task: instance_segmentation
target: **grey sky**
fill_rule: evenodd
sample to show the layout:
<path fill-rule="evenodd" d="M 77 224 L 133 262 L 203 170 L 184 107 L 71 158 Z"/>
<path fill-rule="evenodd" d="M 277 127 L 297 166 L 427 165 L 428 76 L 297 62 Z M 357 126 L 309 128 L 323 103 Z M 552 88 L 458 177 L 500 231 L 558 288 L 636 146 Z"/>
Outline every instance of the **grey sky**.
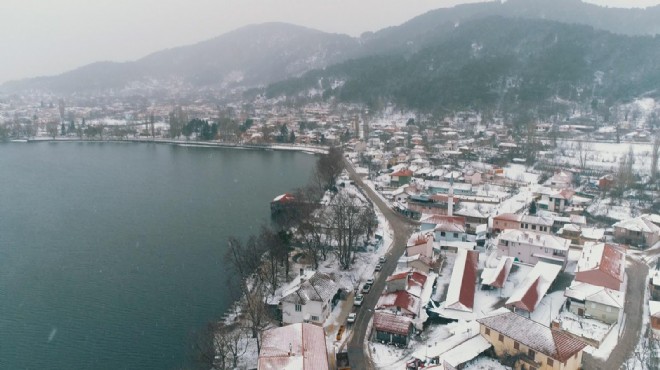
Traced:
<path fill-rule="evenodd" d="M 0 0 L 0 81 L 60 73 L 91 62 L 107 60 L 118 61 L 134 60 L 157 50 L 193 43 L 214 37 L 247 24 L 280 21 L 302 25 L 330 32 L 345 33 L 356 36 L 366 31 L 373 31 L 392 25 L 400 24 L 413 17 L 429 10 L 478 0 Z M 660 0 L 587 0 L 601 5 L 642 7 L 658 4 Z"/>

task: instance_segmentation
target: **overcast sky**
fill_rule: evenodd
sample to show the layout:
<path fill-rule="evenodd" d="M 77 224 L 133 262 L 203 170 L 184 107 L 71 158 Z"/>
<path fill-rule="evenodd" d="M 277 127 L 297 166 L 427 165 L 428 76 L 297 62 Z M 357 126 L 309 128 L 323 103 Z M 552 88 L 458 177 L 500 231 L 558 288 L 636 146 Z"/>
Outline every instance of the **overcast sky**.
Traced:
<path fill-rule="evenodd" d="M 324 31 L 350 34 L 356 36 L 366 31 L 374 31 L 388 26 L 400 24 L 413 17 L 429 10 L 478 0 L 0 0 L 0 83 L 8 80 L 60 73 L 96 61 L 123 61 L 134 60 L 158 50 L 193 43 L 214 37 L 247 24 L 280 21 L 306 26 Z M 660 0 L 587 0 L 601 5 L 616 6 L 648 6 L 658 4 Z"/>

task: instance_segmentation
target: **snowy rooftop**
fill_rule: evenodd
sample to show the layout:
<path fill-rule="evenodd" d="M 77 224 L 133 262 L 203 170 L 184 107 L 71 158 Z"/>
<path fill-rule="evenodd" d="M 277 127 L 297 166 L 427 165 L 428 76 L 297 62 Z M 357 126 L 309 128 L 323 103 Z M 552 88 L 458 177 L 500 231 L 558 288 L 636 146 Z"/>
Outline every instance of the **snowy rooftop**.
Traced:
<path fill-rule="evenodd" d="M 538 262 L 517 288 L 512 295 L 506 302 L 507 306 L 512 305 L 532 313 L 536 307 L 546 293 L 550 286 L 561 270 L 562 266 L 543 262 Z"/>
<path fill-rule="evenodd" d="M 514 261 L 514 257 L 502 257 L 495 268 L 484 268 L 481 276 L 482 284 L 488 285 L 493 287 L 502 288 L 507 279 Z"/>
<path fill-rule="evenodd" d="M 642 215 L 634 218 L 621 221 L 614 224 L 613 227 L 618 228 L 622 228 L 630 231 L 634 231 L 648 233 L 660 233 L 660 227 L 653 223 L 648 215 Z"/>
<path fill-rule="evenodd" d="M 262 344 L 259 356 L 258 366 L 258 370 L 305 369 L 329 368 L 324 329 L 315 325 L 304 323 L 298 323 L 265 331 L 262 336 Z"/>
<path fill-rule="evenodd" d="M 598 303 L 609 306 L 623 308 L 624 302 L 624 292 L 622 292 L 599 286 L 581 282 L 574 281 L 570 287 L 566 288 L 564 295 L 567 297 L 583 301 L 588 301 Z"/>
<path fill-rule="evenodd" d="M 540 352 L 554 359 L 564 362 L 572 356 L 582 350 L 587 345 L 579 340 L 573 338 L 566 334 L 552 330 L 550 328 L 511 312 L 498 315 L 484 318 L 476 320 L 481 324 L 506 336 L 538 352 Z"/>
<path fill-rule="evenodd" d="M 598 270 L 622 282 L 624 281 L 625 267 L 625 251 L 611 244 L 603 243 L 594 243 L 586 242 L 577 264 L 575 272 L 581 272 Z"/>
<path fill-rule="evenodd" d="M 649 312 L 650 316 L 655 317 L 660 317 L 660 301 L 649 301 Z"/>
<path fill-rule="evenodd" d="M 478 252 L 459 249 L 457 255 L 447 293 L 447 297 L 445 307 L 458 310 L 472 312 L 474 304 L 475 287 L 478 263 Z"/>
<path fill-rule="evenodd" d="M 567 251 L 570 246 L 570 240 L 553 235 L 546 234 L 529 231 L 510 229 L 511 230 L 506 230 L 499 236 L 500 242 L 501 240 L 512 242 L 525 243 L 530 245 L 558 250 Z"/>

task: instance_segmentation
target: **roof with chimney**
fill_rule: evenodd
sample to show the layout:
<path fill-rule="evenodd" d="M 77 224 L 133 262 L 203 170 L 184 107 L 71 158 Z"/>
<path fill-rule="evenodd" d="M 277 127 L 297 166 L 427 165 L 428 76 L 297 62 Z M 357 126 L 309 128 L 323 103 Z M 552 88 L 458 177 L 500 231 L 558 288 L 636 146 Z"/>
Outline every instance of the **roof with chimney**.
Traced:
<path fill-rule="evenodd" d="M 427 243 L 429 240 L 434 238 L 433 233 L 428 231 L 426 232 L 413 233 L 408 240 L 407 245 L 407 247 L 409 247 L 421 245 Z"/>
<path fill-rule="evenodd" d="M 530 272 L 516 288 L 511 296 L 506 302 L 507 307 L 512 306 L 529 312 L 533 312 L 542 299 L 561 270 L 562 266 L 543 262 L 538 262 Z"/>
<path fill-rule="evenodd" d="M 585 343 L 568 335 L 550 328 L 512 312 L 502 313 L 503 314 L 483 318 L 476 320 L 482 325 L 522 344 L 534 350 L 559 361 L 564 362 L 577 353 L 578 353 L 587 345 Z"/>
<path fill-rule="evenodd" d="M 447 292 L 447 296 L 445 306 L 447 308 L 468 312 L 472 312 L 474 305 L 474 298 L 476 287 L 476 281 L 479 253 L 476 251 L 470 251 L 459 249 L 457 255 L 453 269 L 452 274 Z"/>
<path fill-rule="evenodd" d="M 329 368 L 328 357 L 324 330 L 322 327 L 306 323 L 297 323 L 264 331 L 262 335 L 262 343 L 258 361 L 258 370 L 264 370 L 325 369 Z"/>

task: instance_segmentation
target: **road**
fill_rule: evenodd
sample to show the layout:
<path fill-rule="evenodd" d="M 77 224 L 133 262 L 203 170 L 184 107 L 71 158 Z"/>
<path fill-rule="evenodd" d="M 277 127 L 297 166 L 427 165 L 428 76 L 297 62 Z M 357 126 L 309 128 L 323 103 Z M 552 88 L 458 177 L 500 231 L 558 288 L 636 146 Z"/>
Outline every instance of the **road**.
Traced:
<path fill-rule="evenodd" d="M 375 281 L 370 293 L 366 294 L 362 305 L 358 313 L 348 345 L 349 362 L 352 369 L 372 369 L 373 365 L 370 361 L 364 345 L 368 327 L 376 304 L 380 295 L 384 289 L 387 276 L 394 272 L 399 257 L 404 253 L 407 240 L 415 228 L 415 222 L 393 211 L 369 186 L 365 185 L 361 178 L 355 172 L 351 164 L 346 162 L 346 167 L 350 177 L 367 195 L 388 221 L 393 233 L 393 245 L 387 255 L 387 259 L 380 273 L 375 277 Z"/>
<path fill-rule="evenodd" d="M 624 310 L 626 317 L 622 336 L 620 337 L 616 346 L 611 353 L 607 361 L 605 362 L 586 353 L 583 356 L 583 368 L 604 370 L 609 369 L 620 369 L 625 360 L 631 356 L 638 342 L 643 320 L 643 309 L 645 302 L 645 295 L 646 281 L 649 269 L 647 265 L 635 259 L 628 257 L 631 264 L 626 270 L 628 278 L 626 292 Z"/>

